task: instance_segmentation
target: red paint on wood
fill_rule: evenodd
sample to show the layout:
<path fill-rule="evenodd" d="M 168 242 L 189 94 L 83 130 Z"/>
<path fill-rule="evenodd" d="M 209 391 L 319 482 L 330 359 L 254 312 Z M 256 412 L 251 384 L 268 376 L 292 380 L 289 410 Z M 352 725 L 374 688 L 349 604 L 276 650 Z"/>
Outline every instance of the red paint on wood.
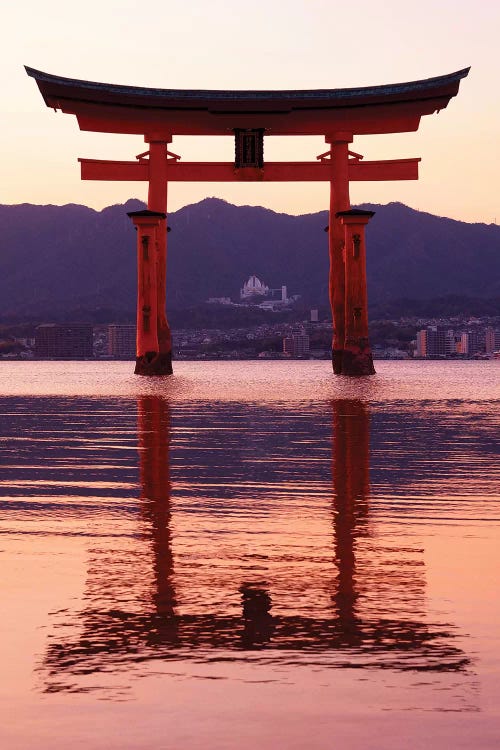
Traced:
<path fill-rule="evenodd" d="M 375 373 L 369 340 L 368 321 L 368 306 L 366 264 L 365 228 L 373 212 L 368 212 L 363 216 L 352 211 L 352 215 L 346 215 L 338 217 L 345 232 L 344 252 L 345 272 L 345 333 L 344 350 L 342 362 L 342 374 L 354 376 L 369 375 Z"/>
<path fill-rule="evenodd" d="M 159 352 L 161 356 L 172 359 L 172 341 L 170 328 L 166 316 L 166 283 L 167 261 L 167 239 L 166 218 L 161 218 L 158 223 L 157 234 L 157 246 L 158 250 L 156 272 L 157 306 L 157 329 Z M 163 213 L 167 213 L 167 143 L 160 141 L 150 142 L 149 161 L 148 160 L 149 173 L 148 210 Z"/>
<path fill-rule="evenodd" d="M 347 134 L 342 133 L 332 138 L 332 145 L 330 165 L 331 182 L 330 187 L 329 240 L 329 258 L 330 262 L 329 283 L 329 292 L 333 324 L 332 355 L 332 365 L 335 373 L 339 374 L 342 370 L 342 362 L 345 334 L 345 278 L 343 253 L 344 235 L 343 226 L 335 214 L 340 211 L 347 211 L 350 207 L 348 145 L 352 138 Z"/>
<path fill-rule="evenodd" d="M 134 220 L 137 230 L 137 275 L 138 281 L 137 310 L 136 357 L 142 357 L 149 353 L 158 354 L 158 341 L 156 321 L 157 317 L 156 271 L 157 263 L 157 246 L 156 235 L 158 220 L 148 220 L 144 218 Z"/>
<path fill-rule="evenodd" d="M 138 273 L 137 306 L 136 374 L 147 375 L 167 375 L 172 373 L 171 360 L 171 353 L 160 351 L 158 335 L 158 283 L 157 279 L 159 250 L 158 243 L 158 235 L 160 222 L 165 219 L 165 214 L 160 212 L 140 211 L 128 214 L 132 219 L 137 230 L 137 269 Z"/>
<path fill-rule="evenodd" d="M 250 181 L 269 182 L 286 182 L 331 181 L 331 164 L 329 160 L 321 162 L 266 162 L 263 169 L 235 169 L 234 164 L 230 162 L 181 162 L 168 160 L 168 182 L 246 182 Z M 349 181 L 373 181 L 418 180 L 419 157 L 409 159 L 369 161 L 357 162 L 348 160 L 348 173 Z M 81 178 L 85 180 L 128 181 L 149 181 L 149 161 L 114 161 L 79 159 L 81 166 Z"/>

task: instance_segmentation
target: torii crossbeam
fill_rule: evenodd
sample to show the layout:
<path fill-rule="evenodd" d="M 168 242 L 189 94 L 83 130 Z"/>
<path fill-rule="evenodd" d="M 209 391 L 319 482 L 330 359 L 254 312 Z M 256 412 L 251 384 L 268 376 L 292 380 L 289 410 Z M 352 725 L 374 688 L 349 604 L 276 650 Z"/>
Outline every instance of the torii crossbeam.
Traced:
<path fill-rule="evenodd" d="M 138 231 L 138 301 L 136 374 L 163 375 L 172 373 L 172 340 L 166 316 L 166 223 L 168 182 L 251 182 L 326 181 L 330 183 L 329 244 L 330 269 L 329 286 L 333 320 L 332 361 L 334 373 L 355 376 L 372 374 L 374 370 L 368 335 L 366 268 L 364 230 L 373 212 L 350 210 L 349 181 L 417 180 L 419 158 L 370 162 L 348 149 L 355 135 L 417 131 L 421 117 L 442 110 L 458 92 L 461 80 L 469 73 L 469 68 L 447 75 L 413 82 L 360 88 L 294 91 L 217 91 L 157 89 L 115 85 L 64 78 L 26 68 L 27 74 L 35 79 L 47 106 L 76 116 L 81 130 L 142 135 L 150 148 L 133 161 L 109 161 L 80 159 L 82 180 L 148 181 L 148 210 L 130 214 Z M 175 135 L 235 135 L 235 162 L 183 162 L 167 148 Z M 323 135 L 330 149 L 311 162 L 263 162 L 264 137 L 282 135 Z"/>

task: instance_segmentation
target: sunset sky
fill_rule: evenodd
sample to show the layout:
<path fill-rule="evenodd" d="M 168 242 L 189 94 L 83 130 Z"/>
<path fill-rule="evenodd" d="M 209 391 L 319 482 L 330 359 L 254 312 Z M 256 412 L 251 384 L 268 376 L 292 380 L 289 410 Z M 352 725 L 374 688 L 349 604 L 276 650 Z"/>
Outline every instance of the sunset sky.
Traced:
<path fill-rule="evenodd" d="M 77 158 L 131 159 L 145 148 L 140 137 L 80 132 L 75 118 L 46 108 L 34 81 L 25 75 L 24 64 L 57 75 L 90 80 L 163 88 L 264 89 L 338 88 L 408 81 L 440 75 L 472 65 L 469 77 L 462 81 L 459 95 L 438 115 L 424 117 L 417 133 L 357 137 L 351 147 L 369 159 L 422 157 L 419 182 L 357 183 L 351 187 L 352 203 L 400 201 L 418 209 L 471 222 L 494 222 L 500 220 L 497 185 L 500 168 L 500 138 L 499 53 L 500 3 L 487 0 L 472 3 L 461 0 L 387 0 L 382 4 L 367 0 L 343 4 L 329 0 L 254 0 L 250 3 L 224 0 L 151 0 L 147 3 L 130 0 L 92 0 L 76 5 L 60 0 L 10 2 L 2 13 L 3 32 L 0 53 L 3 77 L 0 203 L 82 203 L 99 209 L 131 197 L 146 198 L 146 183 L 81 183 Z M 213 194 L 237 204 L 257 204 L 288 213 L 309 213 L 328 207 L 327 184 L 174 184 L 169 193 L 170 211 Z M 234 151 L 232 138 L 177 138 L 170 147 L 185 159 L 232 160 Z M 266 159 L 312 160 L 326 148 L 322 138 L 267 138 L 265 150 Z"/>

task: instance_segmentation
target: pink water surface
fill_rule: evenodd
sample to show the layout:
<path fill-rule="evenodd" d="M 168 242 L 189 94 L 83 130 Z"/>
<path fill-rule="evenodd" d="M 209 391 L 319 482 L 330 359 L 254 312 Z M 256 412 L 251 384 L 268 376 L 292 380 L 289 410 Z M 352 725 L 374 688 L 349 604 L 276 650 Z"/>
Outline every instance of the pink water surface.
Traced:
<path fill-rule="evenodd" d="M 377 363 L 378 376 L 360 381 L 332 377 L 325 362 L 270 363 L 178 363 L 174 377 L 162 382 L 133 377 L 129 363 L 0 363 L 0 546 L 2 605 L 0 624 L 0 744 L 8 750 L 78 748 L 113 749 L 214 748 L 496 748 L 500 746 L 500 608 L 497 577 L 500 569 L 499 363 Z"/>

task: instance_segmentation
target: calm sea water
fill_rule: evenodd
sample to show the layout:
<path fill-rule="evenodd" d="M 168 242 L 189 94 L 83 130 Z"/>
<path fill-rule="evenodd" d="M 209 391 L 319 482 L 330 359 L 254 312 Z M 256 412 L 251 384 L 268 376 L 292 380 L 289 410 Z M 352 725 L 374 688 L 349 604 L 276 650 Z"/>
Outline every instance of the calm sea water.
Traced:
<path fill-rule="evenodd" d="M 499 486 L 500 362 L 377 362 L 378 376 L 358 381 L 331 376 L 329 362 L 235 362 L 177 363 L 175 377 L 159 381 L 133 377 L 130 363 L 0 362 L 0 549 L 2 604 L 0 623 L 0 745 L 7 750 L 89 748 L 99 750 L 301 748 L 498 748 L 500 744 L 500 507 Z"/>

